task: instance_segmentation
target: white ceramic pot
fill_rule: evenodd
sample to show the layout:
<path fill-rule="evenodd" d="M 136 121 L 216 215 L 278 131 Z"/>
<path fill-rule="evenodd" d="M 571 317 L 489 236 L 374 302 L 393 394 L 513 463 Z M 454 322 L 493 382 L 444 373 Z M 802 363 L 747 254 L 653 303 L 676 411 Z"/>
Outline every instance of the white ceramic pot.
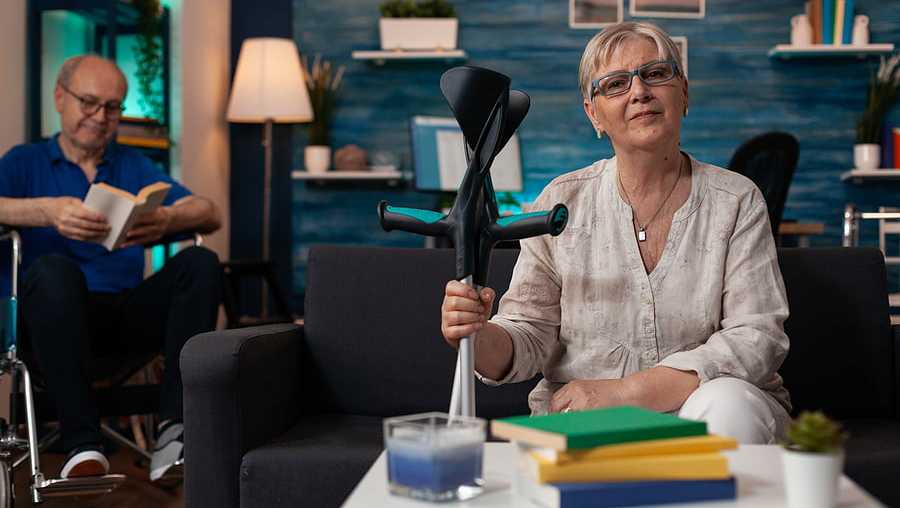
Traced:
<path fill-rule="evenodd" d="M 801 15 L 796 15 L 791 18 L 791 45 L 797 47 L 809 46 L 812 42 L 813 36 L 812 28 L 810 24 L 808 16 L 805 14 L 799 14 Z"/>
<path fill-rule="evenodd" d="M 782 459 L 785 489 L 789 508 L 834 508 L 837 503 L 838 482 L 843 469 L 844 457 L 843 451 L 832 453 L 817 453 L 794 451 L 783 448 Z"/>
<path fill-rule="evenodd" d="M 880 162 L 881 148 L 879 144 L 856 144 L 854 147 L 854 163 L 855 169 L 868 170 L 878 169 L 880 166 Z"/>
<path fill-rule="evenodd" d="M 379 18 L 379 26 L 381 49 L 386 50 L 425 50 L 456 49 L 457 45 L 458 23 L 458 18 Z"/>
<path fill-rule="evenodd" d="M 865 15 L 857 15 L 854 19 L 854 23 L 852 33 L 852 44 L 855 46 L 863 46 L 869 44 L 870 40 L 869 23 L 869 17 Z"/>
<path fill-rule="evenodd" d="M 329 169 L 331 162 L 331 148 L 328 146 L 316 145 L 306 146 L 304 152 L 304 161 L 305 169 L 311 173 L 321 173 L 325 172 Z"/>

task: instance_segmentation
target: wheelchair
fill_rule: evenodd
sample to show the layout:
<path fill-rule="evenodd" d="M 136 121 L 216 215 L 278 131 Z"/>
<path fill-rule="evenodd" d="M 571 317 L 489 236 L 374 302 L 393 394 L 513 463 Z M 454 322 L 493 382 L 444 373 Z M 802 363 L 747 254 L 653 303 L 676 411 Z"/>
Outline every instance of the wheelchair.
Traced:
<path fill-rule="evenodd" d="M 39 445 L 32 378 L 25 363 L 17 356 L 17 292 L 19 267 L 21 263 L 22 245 L 18 231 L 0 225 L 0 244 L 9 242 L 12 250 L 11 261 L 11 297 L 0 306 L 0 336 L 2 343 L 0 354 L 0 376 L 11 375 L 12 394 L 23 393 L 25 404 L 24 438 L 19 433 L 20 428 L 18 403 L 11 404 L 9 423 L 0 419 L 0 508 L 8 508 L 13 506 L 15 496 L 13 473 L 27 461 L 30 466 L 30 479 L 29 494 L 33 503 L 41 503 L 45 497 L 96 495 L 112 492 L 126 480 L 126 476 L 121 474 L 108 474 L 103 476 L 60 479 L 47 477 L 40 471 L 39 452 L 50 443 L 50 439 Z M 195 236 L 195 244 L 202 243 L 202 237 Z"/>

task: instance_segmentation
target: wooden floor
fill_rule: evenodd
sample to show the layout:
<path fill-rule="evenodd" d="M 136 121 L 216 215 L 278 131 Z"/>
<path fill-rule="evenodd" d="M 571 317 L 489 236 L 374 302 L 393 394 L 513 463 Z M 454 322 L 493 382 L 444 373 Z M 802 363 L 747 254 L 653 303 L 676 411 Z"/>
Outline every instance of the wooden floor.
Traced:
<path fill-rule="evenodd" d="M 169 508 L 184 507 L 183 485 L 172 491 L 160 489 L 149 482 L 147 467 L 136 463 L 138 455 L 128 449 L 121 449 L 109 457 L 112 473 L 125 474 L 128 478 L 124 484 L 112 493 L 100 496 L 77 498 L 48 498 L 40 505 L 31 504 L 28 487 L 29 477 L 28 464 L 23 464 L 16 472 L 15 479 L 16 507 L 26 507 L 39 506 L 43 508 L 61 508 L 65 507 L 82 508 L 99 508 L 103 507 L 130 508 Z M 51 453 L 43 453 L 40 458 L 42 471 L 46 477 L 56 477 L 64 459 L 64 455 Z"/>

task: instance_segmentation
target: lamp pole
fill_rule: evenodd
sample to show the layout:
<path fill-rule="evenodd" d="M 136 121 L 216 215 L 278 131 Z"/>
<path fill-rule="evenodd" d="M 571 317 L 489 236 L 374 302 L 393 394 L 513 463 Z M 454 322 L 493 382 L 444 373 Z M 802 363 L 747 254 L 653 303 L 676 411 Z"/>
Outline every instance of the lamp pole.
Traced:
<path fill-rule="evenodd" d="M 262 251 L 263 262 L 270 263 L 270 222 L 271 200 L 272 158 L 272 134 L 273 122 L 272 118 L 266 118 L 264 126 L 263 139 L 262 143 L 264 148 L 264 185 L 263 208 Z M 263 319 L 267 318 L 268 310 L 268 289 L 265 277 L 262 277 L 261 288 L 261 316 Z"/>

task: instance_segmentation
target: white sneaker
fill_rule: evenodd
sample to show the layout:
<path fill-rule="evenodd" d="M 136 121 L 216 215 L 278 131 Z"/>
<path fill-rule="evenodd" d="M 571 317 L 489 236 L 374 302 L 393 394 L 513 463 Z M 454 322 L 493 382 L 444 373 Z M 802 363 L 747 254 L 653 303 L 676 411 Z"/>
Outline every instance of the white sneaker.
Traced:
<path fill-rule="evenodd" d="M 74 449 L 69 454 L 62 468 L 59 476 L 63 479 L 78 477 L 103 476 L 109 473 L 109 463 L 107 459 L 100 449 L 94 446 L 86 446 Z"/>
<path fill-rule="evenodd" d="M 150 480 L 154 482 L 179 482 L 183 477 L 183 466 L 184 462 L 183 453 L 183 424 L 179 422 L 172 422 L 164 426 L 160 431 L 152 457 L 150 471 Z"/>

